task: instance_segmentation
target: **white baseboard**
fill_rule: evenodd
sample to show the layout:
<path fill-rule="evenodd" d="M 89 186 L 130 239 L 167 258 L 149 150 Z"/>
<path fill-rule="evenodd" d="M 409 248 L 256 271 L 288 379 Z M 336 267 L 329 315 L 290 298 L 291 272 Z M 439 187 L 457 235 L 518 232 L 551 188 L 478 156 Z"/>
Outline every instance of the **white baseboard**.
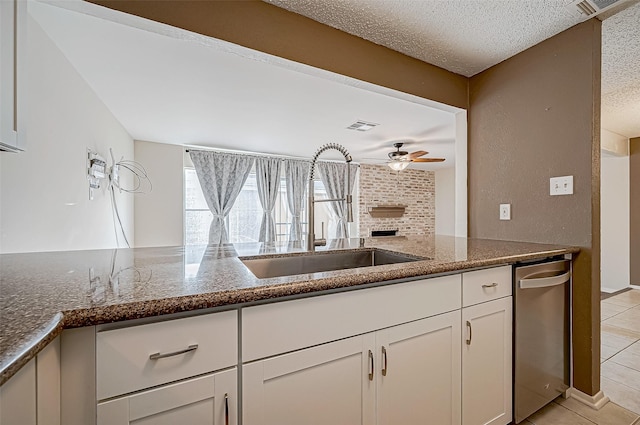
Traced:
<path fill-rule="evenodd" d="M 640 285 L 629 285 L 629 287 L 633 289 L 637 289 L 640 290 Z"/>
<path fill-rule="evenodd" d="M 606 293 L 612 293 L 626 288 L 617 289 L 605 287 L 601 287 L 600 291 Z"/>
<path fill-rule="evenodd" d="M 631 288 L 640 289 L 640 287 L 638 286 L 631 285 L 627 285 L 621 288 L 617 288 L 601 287 L 601 292 L 608 293 L 612 293 L 620 291 Z"/>
<path fill-rule="evenodd" d="M 601 390 L 593 396 L 586 394 L 574 388 L 567 389 L 568 396 L 566 397 L 571 397 L 595 410 L 599 410 L 610 401 L 609 397 L 605 396 Z"/>

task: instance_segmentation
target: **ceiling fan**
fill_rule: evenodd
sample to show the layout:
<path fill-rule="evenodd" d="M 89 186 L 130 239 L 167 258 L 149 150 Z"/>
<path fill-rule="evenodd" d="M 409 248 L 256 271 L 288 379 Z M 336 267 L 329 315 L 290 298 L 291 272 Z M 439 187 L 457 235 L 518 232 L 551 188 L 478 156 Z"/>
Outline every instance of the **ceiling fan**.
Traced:
<path fill-rule="evenodd" d="M 445 161 L 445 158 L 420 158 L 429 152 L 420 150 L 409 153 L 409 152 L 400 150 L 404 143 L 398 142 L 393 145 L 396 149 L 396 151 L 390 152 L 388 156 L 390 160 L 387 165 L 394 170 L 399 171 L 404 169 L 412 162 L 441 162 Z"/>

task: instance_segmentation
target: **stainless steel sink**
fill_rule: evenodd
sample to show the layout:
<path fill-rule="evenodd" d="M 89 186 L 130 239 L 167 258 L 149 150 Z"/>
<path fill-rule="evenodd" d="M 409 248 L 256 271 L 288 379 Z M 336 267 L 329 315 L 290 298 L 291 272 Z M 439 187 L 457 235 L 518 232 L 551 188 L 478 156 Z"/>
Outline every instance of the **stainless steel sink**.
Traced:
<path fill-rule="evenodd" d="M 290 256 L 282 257 L 256 258 L 246 257 L 240 259 L 257 278 L 267 278 L 347 269 L 409 262 L 422 260 L 421 258 L 413 257 L 398 253 L 376 249 L 368 249 L 356 251 L 319 252 L 306 254 L 294 254 Z"/>

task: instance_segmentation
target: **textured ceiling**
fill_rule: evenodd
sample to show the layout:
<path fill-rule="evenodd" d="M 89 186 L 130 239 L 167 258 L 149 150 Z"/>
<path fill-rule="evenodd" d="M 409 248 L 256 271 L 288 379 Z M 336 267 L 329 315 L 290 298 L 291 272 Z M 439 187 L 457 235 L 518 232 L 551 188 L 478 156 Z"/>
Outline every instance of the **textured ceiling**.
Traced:
<path fill-rule="evenodd" d="M 602 72 L 602 127 L 627 137 L 640 137 L 640 2 L 607 19 L 603 23 Z"/>
<path fill-rule="evenodd" d="M 513 0 L 340 0 L 264 0 L 270 3 L 373 42 L 465 76 L 472 76 L 580 22 L 580 18 L 572 15 L 566 9 L 567 0 L 535 0 L 531 1 Z"/>
<path fill-rule="evenodd" d="M 466 76 L 472 76 L 580 22 L 580 18 L 569 13 L 565 7 L 573 0 L 323 0 L 263 0 L 275 5 L 416 58 Z M 630 0 L 603 14 L 603 53 L 602 76 L 602 127 L 627 137 L 640 137 L 640 1 Z"/>

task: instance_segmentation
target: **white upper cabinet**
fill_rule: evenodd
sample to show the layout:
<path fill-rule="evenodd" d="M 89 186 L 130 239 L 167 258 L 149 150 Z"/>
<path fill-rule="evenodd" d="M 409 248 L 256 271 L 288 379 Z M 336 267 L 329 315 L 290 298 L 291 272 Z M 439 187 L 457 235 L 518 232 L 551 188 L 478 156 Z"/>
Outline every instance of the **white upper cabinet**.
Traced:
<path fill-rule="evenodd" d="M 25 149 L 25 84 L 26 75 L 25 71 L 26 47 L 27 0 L 1 0 L 0 5 L 0 150 L 19 151 Z"/>

